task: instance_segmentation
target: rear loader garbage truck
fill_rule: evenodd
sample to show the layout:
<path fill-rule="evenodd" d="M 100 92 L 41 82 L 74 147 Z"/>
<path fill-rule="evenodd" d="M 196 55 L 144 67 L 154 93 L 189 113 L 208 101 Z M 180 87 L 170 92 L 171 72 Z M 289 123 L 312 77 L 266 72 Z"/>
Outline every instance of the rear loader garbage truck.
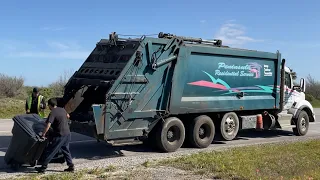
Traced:
<path fill-rule="evenodd" d="M 60 100 L 60 106 L 64 107 L 70 115 L 72 131 L 106 141 L 135 138 L 151 143 L 164 152 L 174 152 L 185 142 L 197 148 L 206 148 L 211 144 L 215 136 L 227 141 L 233 140 L 241 129 L 261 129 L 268 130 L 291 125 L 295 135 L 302 136 L 308 132 L 309 122 L 315 122 L 315 117 L 313 108 L 309 102 L 305 100 L 305 81 L 302 77 L 299 86 L 294 86 L 290 68 L 285 66 L 285 61 L 279 52 L 273 53 L 233 48 L 222 45 L 222 40 L 204 40 L 200 38 L 185 37 L 164 33 L 159 33 L 158 37 L 121 38 L 115 33 L 111 33 L 108 39 L 101 39 L 80 68 L 75 72 L 66 85 L 64 95 Z"/>

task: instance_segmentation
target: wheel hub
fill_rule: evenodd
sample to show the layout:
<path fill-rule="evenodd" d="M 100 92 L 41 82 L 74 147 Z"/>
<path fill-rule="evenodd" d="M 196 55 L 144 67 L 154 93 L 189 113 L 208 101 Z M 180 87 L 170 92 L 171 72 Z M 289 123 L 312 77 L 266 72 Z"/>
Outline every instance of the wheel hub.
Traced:
<path fill-rule="evenodd" d="M 204 128 L 199 128 L 199 135 L 201 136 L 205 134 L 205 132 Z"/>
<path fill-rule="evenodd" d="M 173 143 L 179 140 L 180 138 L 180 130 L 177 126 L 173 126 L 169 128 L 167 132 L 167 140 L 171 143 Z"/>
<path fill-rule="evenodd" d="M 167 138 L 170 139 L 174 137 L 172 136 L 174 136 L 172 131 L 170 129 L 167 133 Z"/>
<path fill-rule="evenodd" d="M 232 117 L 228 117 L 226 120 L 225 125 L 225 130 L 227 134 L 231 135 L 234 131 L 236 126 L 235 121 Z"/>
<path fill-rule="evenodd" d="M 306 122 L 305 118 L 302 118 L 300 123 L 301 127 L 301 130 L 304 131 L 305 131 L 307 127 L 306 128 L 307 124 L 306 126 Z"/>

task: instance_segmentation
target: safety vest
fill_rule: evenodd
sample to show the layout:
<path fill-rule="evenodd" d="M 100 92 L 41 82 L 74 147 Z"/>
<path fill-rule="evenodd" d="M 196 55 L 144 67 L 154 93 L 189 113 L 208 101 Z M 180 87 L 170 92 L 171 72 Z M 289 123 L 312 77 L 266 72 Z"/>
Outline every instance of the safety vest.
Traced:
<path fill-rule="evenodd" d="M 45 114 L 44 113 L 44 109 L 42 109 L 40 108 L 40 104 L 43 98 L 42 94 L 41 96 L 40 94 L 38 97 L 38 102 L 37 106 L 38 114 L 41 118 L 44 118 Z M 33 96 L 29 96 L 28 101 L 28 109 L 30 110 L 31 109 L 32 97 Z"/>

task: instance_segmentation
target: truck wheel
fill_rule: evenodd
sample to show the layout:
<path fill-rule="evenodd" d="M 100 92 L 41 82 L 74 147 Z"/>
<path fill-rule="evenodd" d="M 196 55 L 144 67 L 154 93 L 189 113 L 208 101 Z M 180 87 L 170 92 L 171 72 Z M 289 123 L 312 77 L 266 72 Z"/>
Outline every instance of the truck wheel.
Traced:
<path fill-rule="evenodd" d="M 172 117 L 165 119 L 165 121 L 161 124 L 157 130 L 156 137 L 156 142 L 159 149 L 164 152 L 173 152 L 180 148 L 182 145 L 185 139 L 185 128 L 181 120 L 175 117 Z"/>
<path fill-rule="evenodd" d="M 293 130 L 294 135 L 299 136 L 303 136 L 307 134 L 309 126 L 309 118 L 308 114 L 304 111 L 302 110 L 299 114 L 298 118 L 295 120 L 294 120 L 296 127 L 292 128 Z"/>
<path fill-rule="evenodd" d="M 237 135 L 239 130 L 239 119 L 236 113 L 232 112 L 228 112 L 230 113 L 226 113 L 223 117 L 220 124 L 220 130 L 219 134 L 223 140 L 230 141 L 234 139 Z"/>
<path fill-rule="evenodd" d="M 188 127 L 188 140 L 190 144 L 194 147 L 199 148 L 205 148 L 209 146 L 212 142 L 214 138 L 215 132 L 215 127 L 213 122 L 211 118 L 205 115 L 201 115 L 201 116 L 196 117 L 193 121 L 190 127 L 189 129 Z"/>

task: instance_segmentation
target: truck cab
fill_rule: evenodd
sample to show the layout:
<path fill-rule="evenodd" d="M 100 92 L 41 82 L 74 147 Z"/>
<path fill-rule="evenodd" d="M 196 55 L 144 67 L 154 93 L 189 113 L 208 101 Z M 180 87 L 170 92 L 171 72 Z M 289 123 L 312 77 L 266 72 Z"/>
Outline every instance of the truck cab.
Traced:
<path fill-rule="evenodd" d="M 284 106 L 283 110 L 279 115 L 279 121 L 278 121 L 282 127 L 290 125 L 295 125 L 298 121 L 303 127 L 304 125 L 307 129 L 309 125 L 309 122 L 315 122 L 316 119 L 315 116 L 313 108 L 310 102 L 309 102 L 305 99 L 306 83 L 305 79 L 303 78 L 300 79 L 300 83 L 299 85 L 295 85 L 294 83 L 292 71 L 289 67 L 285 67 L 285 81 L 284 90 L 285 88 L 284 95 Z M 308 123 L 306 120 L 303 116 L 306 113 L 308 117 Z"/>

